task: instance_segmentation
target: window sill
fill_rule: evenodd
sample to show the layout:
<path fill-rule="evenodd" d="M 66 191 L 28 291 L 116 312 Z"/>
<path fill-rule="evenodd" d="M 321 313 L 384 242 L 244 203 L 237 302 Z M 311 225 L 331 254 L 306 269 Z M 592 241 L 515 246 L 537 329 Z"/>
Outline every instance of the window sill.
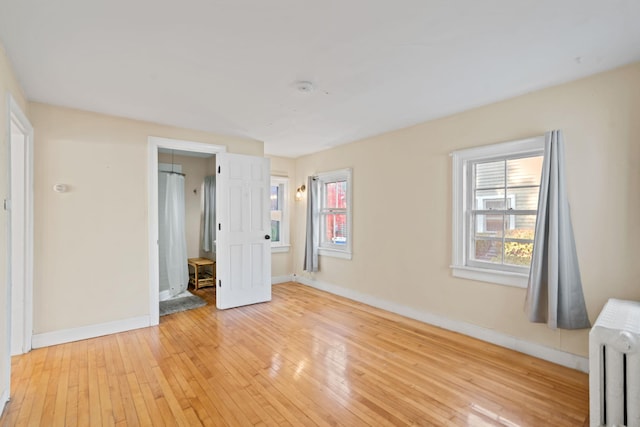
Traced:
<path fill-rule="evenodd" d="M 290 248 L 291 245 L 287 244 L 283 244 L 285 245 L 273 246 L 271 248 L 271 252 L 274 253 L 282 253 L 289 252 Z"/>
<path fill-rule="evenodd" d="M 486 282 L 497 284 L 522 288 L 527 288 L 528 284 L 528 275 L 519 273 L 507 272 L 469 267 L 465 266 L 451 266 L 453 276 L 461 278 Z"/>
<path fill-rule="evenodd" d="M 352 253 L 347 251 L 331 249 L 327 248 L 320 248 L 319 247 L 318 252 L 319 255 L 332 257 L 351 260 L 352 258 Z"/>

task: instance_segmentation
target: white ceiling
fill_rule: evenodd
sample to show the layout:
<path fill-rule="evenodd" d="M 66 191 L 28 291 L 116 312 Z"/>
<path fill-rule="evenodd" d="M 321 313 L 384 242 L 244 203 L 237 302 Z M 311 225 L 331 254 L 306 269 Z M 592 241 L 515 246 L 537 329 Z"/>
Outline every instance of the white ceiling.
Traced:
<path fill-rule="evenodd" d="M 248 137 L 265 141 L 265 153 L 294 157 L 510 97 L 640 60 L 640 0 L 218 0 L 0 0 L 0 37 L 27 96 L 32 100 L 212 132 Z M 307 95 L 297 91 L 295 81 L 312 80 L 316 89 Z"/>

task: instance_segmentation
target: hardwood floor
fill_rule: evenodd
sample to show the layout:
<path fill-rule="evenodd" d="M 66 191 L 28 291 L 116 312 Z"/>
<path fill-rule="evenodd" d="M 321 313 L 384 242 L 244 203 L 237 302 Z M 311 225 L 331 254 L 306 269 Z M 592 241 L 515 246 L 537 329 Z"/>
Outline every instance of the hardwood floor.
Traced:
<path fill-rule="evenodd" d="M 273 286 L 273 302 L 223 311 L 215 309 L 213 288 L 196 291 L 210 303 L 206 307 L 162 317 L 159 326 L 36 350 L 12 359 L 12 398 L 0 422 L 2 426 L 182 425 L 186 426 L 285 425 L 397 426 L 401 425 L 540 426 L 587 426 L 588 410 L 588 375 L 559 366 L 294 283 Z"/>

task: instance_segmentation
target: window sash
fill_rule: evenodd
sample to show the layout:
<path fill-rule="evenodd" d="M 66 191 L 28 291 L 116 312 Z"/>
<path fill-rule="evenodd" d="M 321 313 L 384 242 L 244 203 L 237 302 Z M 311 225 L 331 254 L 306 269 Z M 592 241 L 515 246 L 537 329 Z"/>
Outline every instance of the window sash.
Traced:
<path fill-rule="evenodd" d="M 527 287 L 528 269 L 518 268 L 498 268 L 490 263 L 485 263 L 469 261 L 469 240 L 472 236 L 474 218 L 471 217 L 474 209 L 474 182 L 472 178 L 472 171 L 475 164 L 508 158 L 512 159 L 543 156 L 544 152 L 544 135 L 532 138 L 474 147 L 451 152 L 452 160 L 452 260 L 451 268 L 453 276 L 468 279 L 510 286 Z M 494 209 L 484 213 L 490 215 L 495 214 L 528 213 L 530 212 L 498 212 Z M 478 183 L 490 187 L 495 187 L 488 182 L 482 182 Z M 519 184 L 505 179 L 505 184 Z M 515 189 L 514 186 L 510 186 L 508 190 Z"/>
<path fill-rule="evenodd" d="M 345 169 L 336 171 L 318 174 L 318 184 L 320 188 L 319 200 L 320 204 L 318 211 L 320 226 L 320 240 L 318 243 L 321 255 L 327 255 L 336 256 L 342 258 L 351 259 L 352 239 L 352 231 L 351 202 L 352 192 L 351 169 Z M 340 237 L 345 239 L 345 243 L 336 243 L 327 238 L 327 218 L 341 216 L 342 214 L 345 218 L 344 223 L 341 224 L 342 228 Z M 335 204 L 336 200 L 330 201 L 328 186 L 331 184 L 339 184 L 343 182 L 345 187 L 344 194 L 344 208 L 332 207 L 327 207 L 331 204 Z"/>
<path fill-rule="evenodd" d="M 287 177 L 271 176 L 270 191 L 271 193 L 271 187 L 277 187 L 277 190 L 275 194 L 275 200 L 277 205 L 277 209 L 270 209 L 271 227 L 271 247 L 273 248 L 286 249 L 289 245 L 289 178 Z M 278 234 L 273 233 L 274 223 L 277 223 L 278 230 Z"/>
<path fill-rule="evenodd" d="M 538 151 L 533 153 L 502 154 L 478 159 L 469 160 L 467 164 L 467 198 L 466 203 L 468 219 L 465 239 L 467 243 L 465 250 L 466 265 L 472 267 L 525 274 L 529 272 L 530 266 L 522 266 L 507 263 L 507 243 L 532 244 L 534 239 L 527 239 L 507 237 L 507 232 L 511 229 L 506 225 L 507 220 L 514 221 L 519 216 L 537 217 L 537 210 L 508 208 L 504 209 L 487 209 L 482 206 L 475 206 L 480 196 L 483 200 L 488 198 L 477 194 L 478 191 L 484 192 L 495 191 L 500 193 L 490 199 L 504 200 L 503 206 L 515 205 L 515 200 L 512 191 L 526 189 L 539 189 L 539 185 L 526 184 L 518 185 L 511 185 L 508 181 L 508 171 L 507 166 L 509 161 L 539 156 L 544 153 Z M 478 165 L 495 162 L 504 162 L 504 170 L 501 185 L 480 186 L 476 187 L 478 180 Z M 476 226 L 478 219 L 483 214 L 485 222 L 488 216 L 500 217 L 503 225 L 499 236 L 480 236 L 476 233 L 487 231 L 479 231 Z M 476 258 L 476 244 L 481 241 L 492 242 L 499 242 L 499 262 L 480 260 Z"/>

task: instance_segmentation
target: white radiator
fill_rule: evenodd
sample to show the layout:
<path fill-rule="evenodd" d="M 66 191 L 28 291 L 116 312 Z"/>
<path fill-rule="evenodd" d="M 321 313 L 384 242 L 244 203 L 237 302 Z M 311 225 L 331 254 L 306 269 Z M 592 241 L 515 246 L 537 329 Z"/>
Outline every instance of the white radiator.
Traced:
<path fill-rule="evenodd" d="M 604 307 L 590 333 L 589 338 L 590 426 L 617 426 L 640 427 L 640 302 L 610 299 Z"/>

